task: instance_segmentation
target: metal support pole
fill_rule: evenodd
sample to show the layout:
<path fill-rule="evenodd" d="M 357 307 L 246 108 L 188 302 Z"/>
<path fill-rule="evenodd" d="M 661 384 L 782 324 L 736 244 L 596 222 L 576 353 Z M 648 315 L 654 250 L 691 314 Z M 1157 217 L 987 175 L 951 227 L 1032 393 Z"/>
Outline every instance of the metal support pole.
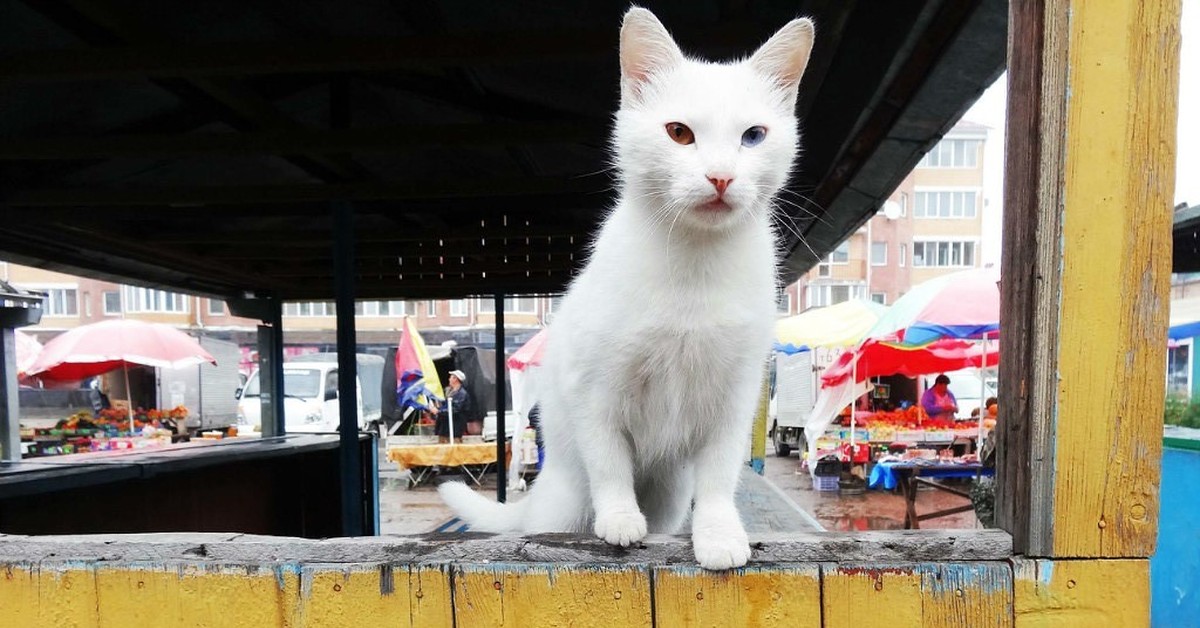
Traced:
<path fill-rule="evenodd" d="M 283 436 L 286 432 L 283 369 L 282 302 L 275 298 L 268 300 L 268 312 L 265 318 L 268 325 L 260 325 L 258 331 L 261 425 L 262 436 Z"/>
<path fill-rule="evenodd" d="M 19 424 L 19 403 L 16 358 L 16 344 L 15 329 L 3 326 L 0 330 L 0 462 L 19 462 L 22 456 L 20 443 Z"/>
<path fill-rule="evenodd" d="M 506 450 L 506 375 L 504 313 L 504 295 L 501 291 L 494 295 L 495 308 L 495 346 L 496 368 L 496 407 L 497 417 L 496 421 L 497 439 L 497 501 L 502 503 L 506 501 L 507 477 Z"/>
<path fill-rule="evenodd" d="M 354 238 L 354 208 L 347 202 L 334 202 L 335 240 L 334 261 L 336 304 L 336 338 L 337 342 L 340 473 L 343 536 L 362 536 L 365 529 L 363 489 L 362 452 L 359 446 L 355 315 Z"/>

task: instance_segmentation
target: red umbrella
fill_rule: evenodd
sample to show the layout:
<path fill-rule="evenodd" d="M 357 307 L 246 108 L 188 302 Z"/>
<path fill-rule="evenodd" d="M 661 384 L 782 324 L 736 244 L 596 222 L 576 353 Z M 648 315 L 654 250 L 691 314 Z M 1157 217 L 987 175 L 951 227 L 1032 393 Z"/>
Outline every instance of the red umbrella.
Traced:
<path fill-rule="evenodd" d="M 547 329 L 543 328 L 511 356 L 506 361 L 507 366 L 511 369 L 521 371 L 531 366 L 536 366 L 540 365 L 545 342 L 547 337 Z"/>
<path fill-rule="evenodd" d="M 53 380 L 79 380 L 131 365 L 138 365 L 166 368 L 178 368 L 208 362 L 216 365 L 216 360 L 196 340 L 179 330 L 168 325 L 129 319 L 117 319 L 78 327 L 68 331 L 45 344 L 37 358 L 26 372 L 27 376 Z"/>
<path fill-rule="evenodd" d="M 854 376 L 861 382 L 873 377 L 899 374 L 909 377 L 925 374 L 952 371 L 972 367 L 980 367 L 984 351 L 978 343 L 954 339 L 945 339 L 920 347 L 912 347 L 875 340 L 868 340 L 856 350 L 843 352 L 838 360 L 821 375 L 822 388 L 832 387 Z M 986 354 L 986 366 L 995 366 L 998 362 L 1000 348 L 996 345 L 991 345 Z"/>

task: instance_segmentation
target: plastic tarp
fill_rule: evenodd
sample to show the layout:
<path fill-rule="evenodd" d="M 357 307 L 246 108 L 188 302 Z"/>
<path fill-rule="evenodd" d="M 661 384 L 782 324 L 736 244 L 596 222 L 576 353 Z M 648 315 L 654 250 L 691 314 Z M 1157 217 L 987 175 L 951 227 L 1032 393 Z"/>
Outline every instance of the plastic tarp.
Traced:
<path fill-rule="evenodd" d="M 843 352 L 832 366 L 821 375 L 822 387 L 836 386 L 852 377 L 855 373 L 860 382 L 876 376 L 903 375 L 908 377 L 959 370 L 965 368 L 980 367 L 985 355 L 984 347 L 981 343 L 964 340 L 945 339 L 920 347 L 912 347 L 874 340 L 869 340 L 856 350 Z M 986 366 L 995 366 L 999 360 L 999 342 L 987 343 Z"/>
<path fill-rule="evenodd" d="M 837 416 L 841 409 L 851 404 L 859 397 L 868 391 L 870 387 L 865 381 L 860 383 L 852 383 L 847 376 L 840 384 L 830 387 L 822 388 L 818 394 L 816 403 L 805 427 L 805 434 L 807 435 L 808 455 L 810 470 L 815 470 L 816 443 L 818 438 L 829 426 Z"/>
<path fill-rule="evenodd" d="M 793 354 L 812 347 L 848 347 L 859 343 L 887 310 L 886 306 L 870 301 L 856 299 L 826 307 L 811 309 L 801 314 L 781 319 L 776 324 L 776 350 L 788 354 Z"/>

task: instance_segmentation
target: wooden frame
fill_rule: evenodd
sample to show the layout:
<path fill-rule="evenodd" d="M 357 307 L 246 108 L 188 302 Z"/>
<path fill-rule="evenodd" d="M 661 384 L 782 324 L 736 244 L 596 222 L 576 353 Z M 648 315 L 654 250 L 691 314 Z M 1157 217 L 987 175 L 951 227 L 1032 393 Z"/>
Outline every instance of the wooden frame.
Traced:
<path fill-rule="evenodd" d="M 1013 0 L 1010 10 L 1008 151 L 1003 282 L 1004 323 L 997 515 L 1003 531 L 824 534 L 758 538 L 752 564 L 729 575 L 698 571 L 685 540 L 652 538 L 629 552 L 574 537 L 361 539 L 316 541 L 188 534 L 125 538 L 0 538 L 0 620 L 22 626 L 58 625 L 65 616 L 84 624 L 162 625 L 209 620 L 212 625 L 305 625 L 400 622 L 412 626 L 518 624 L 630 625 L 815 626 L 869 625 L 883 613 L 894 626 L 1035 625 L 1146 625 L 1149 620 L 1149 564 L 1157 529 L 1162 404 L 1178 78 L 1180 0 Z"/>

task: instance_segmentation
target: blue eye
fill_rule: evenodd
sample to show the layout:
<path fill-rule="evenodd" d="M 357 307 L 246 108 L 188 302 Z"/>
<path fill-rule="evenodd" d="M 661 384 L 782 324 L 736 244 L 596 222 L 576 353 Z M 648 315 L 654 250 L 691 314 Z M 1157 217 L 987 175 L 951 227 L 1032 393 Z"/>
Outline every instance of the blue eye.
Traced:
<path fill-rule="evenodd" d="M 749 147 L 753 147 L 762 142 L 765 138 L 768 130 L 762 126 L 754 126 L 747 129 L 743 134 L 741 140 L 742 146 Z"/>

